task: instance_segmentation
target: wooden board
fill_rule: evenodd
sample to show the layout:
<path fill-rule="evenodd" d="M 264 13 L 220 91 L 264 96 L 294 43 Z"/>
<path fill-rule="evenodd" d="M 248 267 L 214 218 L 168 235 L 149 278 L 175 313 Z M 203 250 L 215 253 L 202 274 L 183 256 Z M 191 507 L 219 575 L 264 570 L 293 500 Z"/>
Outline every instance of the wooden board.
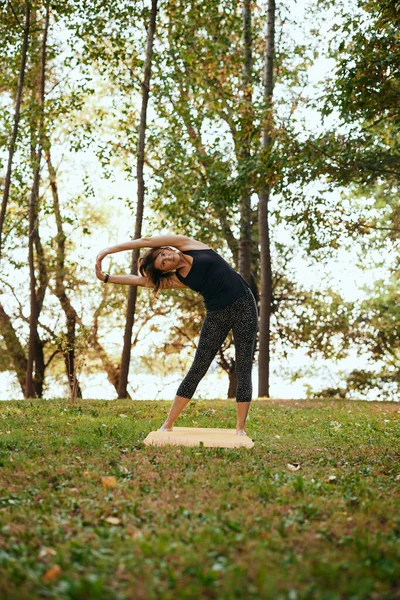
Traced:
<path fill-rule="evenodd" d="M 230 448 L 243 447 L 252 448 L 254 443 L 249 436 L 236 436 L 236 429 L 201 428 L 174 427 L 172 432 L 162 431 L 152 431 L 144 440 L 144 445 L 155 445 L 160 446 L 168 444 L 187 446 L 199 446 L 202 441 L 205 447 L 211 447 Z"/>

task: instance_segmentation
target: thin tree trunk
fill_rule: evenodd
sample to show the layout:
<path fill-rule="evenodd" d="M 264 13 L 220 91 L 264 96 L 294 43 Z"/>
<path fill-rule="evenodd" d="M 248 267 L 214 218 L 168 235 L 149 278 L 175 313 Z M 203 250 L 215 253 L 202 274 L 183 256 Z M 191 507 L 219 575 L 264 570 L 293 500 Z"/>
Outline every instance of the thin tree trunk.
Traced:
<path fill-rule="evenodd" d="M 243 30 L 244 58 L 242 72 L 243 101 L 241 143 L 239 162 L 242 166 L 246 164 L 250 156 L 251 133 L 253 128 L 252 89 L 252 35 L 251 4 L 250 0 L 244 0 L 243 5 Z M 244 188 L 241 195 L 240 202 L 240 229 L 239 252 L 239 271 L 243 278 L 250 284 L 251 278 L 251 190 Z"/>
<path fill-rule="evenodd" d="M 35 366 L 35 375 L 33 383 L 34 396 L 40 398 L 41 398 L 43 394 L 44 376 L 45 372 L 44 351 L 44 346 L 43 342 L 40 338 L 38 331 L 36 329 L 35 346 L 35 358 L 34 362 Z"/>
<path fill-rule="evenodd" d="M 71 396 L 81 398 L 82 393 L 76 371 L 76 354 L 75 350 L 76 340 L 76 324 L 84 326 L 68 295 L 65 286 L 65 247 L 66 237 L 64 232 L 57 185 L 56 171 L 51 159 L 51 153 L 49 140 L 47 138 L 45 152 L 48 169 L 53 200 L 53 206 L 57 229 L 57 251 L 55 281 L 55 294 L 58 299 L 65 314 L 67 331 L 67 347 L 62 350 Z M 110 382 L 118 393 L 119 373 L 118 369 L 112 362 L 98 340 L 97 333 L 98 325 L 96 316 L 90 338 L 92 348 L 101 361 Z"/>
<path fill-rule="evenodd" d="M 223 370 L 228 374 L 229 379 L 229 383 L 227 395 L 227 398 L 235 398 L 236 395 L 237 383 L 236 366 L 235 359 L 230 359 L 225 356 L 222 346 L 218 351 L 219 357 L 218 363 Z"/>
<path fill-rule="evenodd" d="M 12 166 L 18 132 L 22 96 L 22 92 L 25 74 L 29 35 L 30 25 L 30 2 L 26 2 L 25 19 L 23 41 L 21 59 L 18 83 L 15 105 L 14 122 L 12 136 L 9 151 L 7 171 L 4 183 L 4 189 L 0 215 L 0 258 L 1 260 L 2 244 L 2 237 L 3 229 L 10 189 L 11 182 Z"/>
<path fill-rule="evenodd" d="M 71 396 L 81 398 L 82 393 L 76 371 L 76 353 L 75 349 L 76 343 L 76 324 L 84 326 L 68 295 L 65 286 L 65 247 L 66 237 L 64 232 L 57 185 L 56 172 L 51 159 L 50 142 L 46 139 L 46 162 L 47 162 L 53 199 L 53 206 L 57 229 L 57 242 L 56 281 L 55 294 L 59 300 L 66 317 L 67 337 L 67 348 L 63 350 L 63 354 Z M 119 375 L 118 368 L 113 363 L 100 343 L 97 336 L 97 317 L 95 320 L 90 338 L 90 342 L 95 353 L 101 361 L 110 382 L 118 393 Z"/>
<path fill-rule="evenodd" d="M 246 281 L 250 285 L 252 281 L 251 268 L 251 236 L 250 213 L 250 194 L 244 193 L 241 197 L 240 201 L 241 205 L 240 214 L 240 229 L 239 252 L 239 272 Z"/>
<path fill-rule="evenodd" d="M 64 232 L 60 206 L 56 176 L 56 172 L 51 159 L 50 143 L 47 138 L 45 152 L 48 169 L 53 200 L 53 207 L 57 230 L 56 242 L 57 244 L 57 250 L 55 280 L 55 293 L 65 314 L 67 333 L 67 345 L 62 350 L 68 381 L 71 396 L 74 400 L 75 397 L 82 398 L 82 393 L 77 376 L 75 363 L 76 327 L 78 316 L 67 294 L 64 281 L 65 279 L 65 245 L 66 237 Z"/>
<path fill-rule="evenodd" d="M 36 222 L 34 233 L 34 241 L 36 252 L 39 277 L 39 283 L 36 294 L 37 320 L 41 312 L 48 283 L 48 276 L 44 252 L 39 233 L 38 223 Z M 38 397 L 42 397 L 43 388 L 45 373 L 44 346 L 36 327 L 35 356 L 35 367 L 34 390 L 34 395 Z"/>
<path fill-rule="evenodd" d="M 259 342 L 259 376 L 258 397 L 269 396 L 270 347 L 270 325 L 272 290 L 272 278 L 268 205 L 270 193 L 270 186 L 266 182 L 259 192 L 259 231 L 260 253 L 261 284 L 260 305 Z M 275 0 L 268 0 L 267 26 L 264 71 L 264 96 L 266 111 L 262 136 L 262 148 L 265 153 L 271 146 L 272 108 L 273 88 L 274 84 L 273 75 L 275 47 L 274 41 L 275 27 Z"/>
<path fill-rule="evenodd" d="M 146 57 L 144 69 L 144 79 L 142 85 L 142 100 L 137 157 L 137 175 L 138 197 L 135 227 L 135 234 L 134 238 L 137 239 L 141 237 L 144 203 L 144 193 L 145 193 L 143 172 L 145 153 L 145 142 L 147 115 L 147 110 L 150 87 L 151 67 L 153 48 L 153 43 L 156 25 L 157 7 L 157 0 L 152 0 L 152 4 L 147 39 Z M 131 344 L 132 334 L 136 304 L 137 290 L 137 286 L 130 286 L 129 291 L 123 349 L 121 360 L 118 395 L 119 398 L 126 398 L 131 350 Z M 132 253 L 131 274 L 138 274 L 138 261 L 140 253 L 140 249 L 135 249 Z"/>
<path fill-rule="evenodd" d="M 38 201 L 40 174 L 40 169 L 43 141 L 44 113 L 45 79 L 47 38 L 49 23 L 49 6 L 47 4 L 41 49 L 40 72 L 40 78 L 38 98 L 38 103 L 39 111 L 37 145 L 33 152 L 34 158 L 34 169 L 33 180 L 29 204 L 29 232 L 28 243 L 29 255 L 28 259 L 30 278 L 30 322 L 29 345 L 26 377 L 25 398 L 34 397 L 34 366 L 35 360 L 38 356 L 38 335 L 37 324 L 40 312 L 36 290 L 36 285 L 34 251 L 35 234 L 37 229 Z M 40 361 L 37 359 L 38 366 Z"/>
<path fill-rule="evenodd" d="M 229 371 L 228 376 L 229 374 L 229 383 L 228 394 L 228 398 L 234 398 L 236 397 L 237 385 L 237 375 L 235 367 L 235 362 L 233 365 L 233 369 Z"/>

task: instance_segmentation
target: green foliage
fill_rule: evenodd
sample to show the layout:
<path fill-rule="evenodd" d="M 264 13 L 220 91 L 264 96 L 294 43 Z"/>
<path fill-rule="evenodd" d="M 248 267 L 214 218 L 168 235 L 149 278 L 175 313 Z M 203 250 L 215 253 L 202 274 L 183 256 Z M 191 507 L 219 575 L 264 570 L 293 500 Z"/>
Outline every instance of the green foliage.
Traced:
<path fill-rule="evenodd" d="M 295 254 L 305 252 L 316 262 L 334 256 L 339 248 L 361 243 L 363 261 L 377 247 L 383 255 L 397 252 L 400 217 L 398 202 L 399 162 L 398 108 L 399 86 L 399 4 L 392 0 L 362 0 L 335 4 L 328 50 L 336 65 L 333 76 L 314 105 L 326 120 L 323 134 L 310 136 L 307 121 L 301 119 L 308 69 L 327 44 L 326 38 L 319 49 L 318 23 L 332 3 L 319 1 L 306 12 L 308 30 L 300 40 L 291 34 L 295 18 L 289 4 L 278 5 L 276 40 L 276 96 L 272 108 L 263 101 L 263 75 L 266 13 L 261 3 L 252 3 L 252 75 L 247 85 L 243 84 L 243 41 L 242 4 L 235 0 L 175 0 L 159 4 L 147 139 L 146 174 L 148 209 L 146 235 L 161 227 L 205 241 L 223 253 L 237 269 L 241 200 L 247 194 L 251 196 L 252 276 L 257 287 L 260 275 L 256 193 L 267 182 L 273 189 L 270 205 L 274 282 L 271 338 L 275 346 L 301 348 L 314 357 L 338 360 L 354 348 L 379 364 L 345 375 L 339 394 L 396 393 L 398 364 L 396 280 L 371 289 L 368 301 L 348 304 L 332 289 L 314 292 L 296 283 L 296 275 L 290 266 Z M 97 174 L 112 182 L 117 169 L 133 182 L 135 178 L 138 112 L 149 11 L 146 3 L 65 0 L 52 3 L 45 102 L 46 148 L 54 152 L 61 206 L 60 210 L 66 241 L 65 290 L 88 325 L 93 318 L 101 339 L 122 326 L 127 288 L 108 288 L 100 298 L 98 286 L 85 262 L 100 230 L 105 231 L 113 211 L 123 203 L 135 212 L 135 202 L 118 189 L 109 197 L 107 211 L 100 203 L 94 208 Z M 31 145 L 34 141 L 38 110 L 36 90 L 44 2 L 31 2 L 36 21 L 31 34 L 22 109 L 5 230 L 5 267 L 1 279 L 8 293 L 6 306 L 25 347 L 27 290 L 22 280 L 26 271 L 27 211 L 32 175 Z M 138 311 L 136 333 L 158 330 L 158 323 L 149 324 L 149 314 L 176 311 L 180 324 L 171 328 L 172 337 L 141 360 L 151 371 L 153 357 L 165 353 L 165 369 L 185 367 L 177 352 L 193 346 L 203 318 L 202 307 L 186 292 L 175 292 L 156 305 L 143 293 Z M 50 283 L 39 327 L 49 373 L 60 376 L 62 365 L 58 355 L 51 361 L 65 326 L 51 294 L 59 267 L 53 202 L 46 169 L 43 165 L 38 221 Z M 22 41 L 23 3 L 9 3 L 1 13 L 0 84 L 0 145 L 6 149 L 10 139 Z M 99 172 L 85 174 L 78 192 L 61 157 L 88 150 L 98 158 Z M 293 237 L 293 248 L 276 241 L 276 231 L 285 225 Z M 271 147 L 261 149 L 261 130 L 266 127 L 271 137 Z M 89 351 L 88 372 L 98 369 L 99 357 Z M 1 369 L 10 363 L 3 357 Z"/>
<path fill-rule="evenodd" d="M 190 231 L 208 241 L 219 242 L 225 238 L 232 249 L 229 237 L 239 223 L 240 200 L 243 194 L 256 193 L 265 181 L 274 184 L 280 173 L 291 126 L 275 128 L 273 120 L 277 110 L 272 111 L 263 100 L 264 37 L 265 15 L 256 4 L 252 9 L 252 49 L 253 71 L 250 89 L 245 90 L 242 82 L 243 60 L 243 28 L 240 5 L 235 1 L 225 3 L 197 1 L 169 3 L 166 22 L 161 21 L 159 35 L 165 41 L 160 52 L 155 55 L 156 72 L 152 89 L 157 101 L 156 109 L 162 124 L 150 132 L 149 143 L 155 156 L 152 160 L 157 184 L 157 195 L 151 205 L 161 216 L 161 225 Z M 285 14 L 285 21 L 278 22 L 277 28 L 287 21 L 287 35 L 278 50 L 276 61 L 276 77 L 293 95 L 310 63 L 309 49 L 294 44 L 289 35 L 291 15 Z M 276 149 L 261 149 L 261 131 L 267 121 Z M 256 218 L 252 218 L 254 242 L 258 236 Z"/>

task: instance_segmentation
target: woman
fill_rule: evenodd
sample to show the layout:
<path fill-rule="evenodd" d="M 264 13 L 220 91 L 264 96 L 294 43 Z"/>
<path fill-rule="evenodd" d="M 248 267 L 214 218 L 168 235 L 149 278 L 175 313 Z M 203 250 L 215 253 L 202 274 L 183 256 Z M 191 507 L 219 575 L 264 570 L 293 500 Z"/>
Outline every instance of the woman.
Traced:
<path fill-rule="evenodd" d="M 206 316 L 202 327 L 198 346 L 192 366 L 178 389 L 167 419 L 159 430 L 172 431 L 174 423 L 191 398 L 229 332 L 233 331 L 235 350 L 237 381 L 237 392 L 236 396 L 237 416 L 236 435 L 247 435 L 244 428 L 252 396 L 252 384 L 251 375 L 258 321 L 256 302 L 248 284 L 225 260 L 205 244 L 182 235 L 164 235 L 147 238 L 143 238 L 119 244 L 103 250 L 98 254 L 96 262 L 96 274 L 99 279 L 105 282 L 149 287 L 154 289 L 154 294 L 163 289 L 180 288 L 188 287 L 200 293 L 203 297 L 206 310 Z M 109 254 L 138 248 L 149 248 L 139 260 L 139 271 L 141 275 L 117 275 L 104 274 L 101 269 L 102 260 Z"/>

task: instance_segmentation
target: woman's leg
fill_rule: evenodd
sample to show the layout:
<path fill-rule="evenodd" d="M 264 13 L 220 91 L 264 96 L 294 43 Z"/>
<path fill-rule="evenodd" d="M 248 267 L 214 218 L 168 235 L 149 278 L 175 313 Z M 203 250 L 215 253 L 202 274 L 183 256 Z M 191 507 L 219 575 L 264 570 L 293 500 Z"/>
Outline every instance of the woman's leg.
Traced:
<path fill-rule="evenodd" d="M 174 422 L 179 416 L 182 411 L 185 407 L 190 401 L 190 398 L 181 397 L 177 395 L 174 400 L 169 413 L 167 419 L 164 424 L 160 428 L 160 430 L 165 431 L 172 431 Z"/>
<path fill-rule="evenodd" d="M 230 312 L 226 309 L 216 311 L 212 311 L 206 314 L 202 327 L 198 346 L 195 355 L 194 360 L 187 374 L 177 390 L 177 394 L 174 401 L 167 419 L 162 428 L 171 430 L 174 422 L 180 413 L 190 400 L 194 394 L 199 383 L 206 373 L 211 363 L 222 344 L 226 338 L 231 328 Z"/>
<path fill-rule="evenodd" d="M 236 429 L 238 433 L 244 432 L 244 428 L 252 396 L 252 368 L 258 325 L 258 316 L 256 303 L 252 292 L 247 292 L 245 296 L 239 299 L 234 305 L 235 317 L 232 329 L 234 338 L 237 380 L 236 405 L 237 407 L 237 420 Z"/>

